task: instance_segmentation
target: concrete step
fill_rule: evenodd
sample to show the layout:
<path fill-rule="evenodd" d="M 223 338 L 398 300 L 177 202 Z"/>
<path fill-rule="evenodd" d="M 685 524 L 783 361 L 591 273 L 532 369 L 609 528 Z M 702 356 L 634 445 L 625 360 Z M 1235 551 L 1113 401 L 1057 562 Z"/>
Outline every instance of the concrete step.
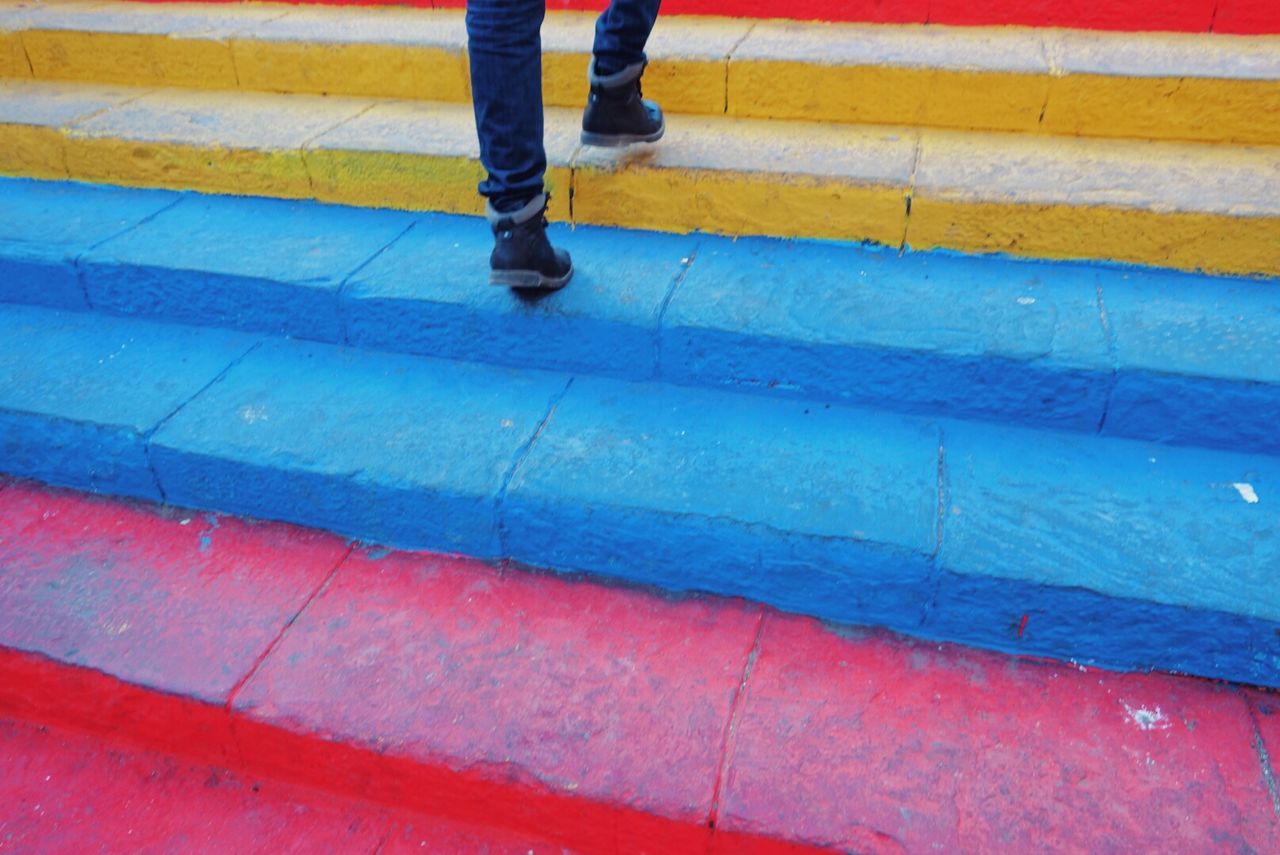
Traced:
<path fill-rule="evenodd" d="M 868 240 L 892 247 L 941 248 L 1055 258 L 1105 259 L 1209 272 L 1280 275 L 1280 148 L 1237 148 L 1198 144 L 1074 139 L 1047 149 L 1033 136 L 711 117 L 674 117 L 667 138 L 657 145 L 619 151 L 579 147 L 577 111 L 550 110 L 547 137 L 554 220 L 670 231 Z M 471 109 L 465 104 L 182 90 L 160 90 L 14 81 L 0 84 L 0 173 L 340 202 L 368 206 L 464 213 L 481 210 L 475 186 L 481 176 Z"/>
<path fill-rule="evenodd" d="M 1275 585 L 1278 461 L 1273 457 L 892 414 L 831 404 L 374 352 L 234 332 L 9 305 L 0 312 L 0 439 L 6 472 L 57 484 L 317 526 L 362 539 L 584 572 L 674 590 L 738 596 L 834 621 L 883 626 L 911 634 L 1127 668 L 1158 668 L 1275 686 L 1280 680 L 1280 590 Z"/>
<path fill-rule="evenodd" d="M 835 122 L 1096 136 L 1280 144 L 1280 37 L 1242 37 L 869 25 L 663 17 L 651 41 L 646 90 L 670 112 Z M 135 86 L 183 87 L 454 101 L 469 101 L 466 37 L 461 10 L 384 10 L 228 4 L 151 5 L 119 2 L 0 7 L 0 44 L 10 43 L 0 75 Z M 548 105 L 582 109 L 594 20 L 590 14 L 552 13 L 543 29 L 545 100 Z"/>
<path fill-rule="evenodd" d="M 827 243 L 687 236 L 587 227 L 553 227 L 553 238 L 573 252 L 578 271 L 570 289 L 534 301 L 487 285 L 488 227 L 477 218 L 346 208 L 315 203 L 118 189 L 57 182 L 0 180 L 0 301 L 119 314 L 471 361 L 723 388 L 754 393 L 1256 452 L 1280 455 L 1272 414 L 1280 408 L 1280 292 L 1275 283 L 1154 271 L 890 251 Z"/>
<path fill-rule="evenodd" d="M 1280 847 L 1280 808 L 1268 786 L 1280 743 L 1280 704 L 1271 692 L 1164 675 L 1119 674 L 830 627 L 754 605 L 711 597 L 672 598 L 439 555 L 386 552 L 289 526 L 130 505 L 16 483 L 0 487 L 0 714 L 56 729 L 0 724 L 0 834 L 19 850 L 145 849 L 371 851 L 402 852 L 752 853 L 1081 851 L 1270 852 Z"/>

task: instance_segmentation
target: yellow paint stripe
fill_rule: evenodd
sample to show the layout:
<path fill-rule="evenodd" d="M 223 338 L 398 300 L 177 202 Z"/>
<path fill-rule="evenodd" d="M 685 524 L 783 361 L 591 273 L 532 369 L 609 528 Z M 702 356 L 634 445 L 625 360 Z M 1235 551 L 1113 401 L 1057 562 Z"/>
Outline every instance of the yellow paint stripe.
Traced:
<path fill-rule="evenodd" d="M 555 219 L 568 219 L 572 186 L 572 219 L 577 222 L 663 230 L 867 240 L 918 247 L 1062 258 L 1107 258 L 1168 267 L 1280 276 L 1280 150 L 1220 150 L 1210 146 L 1084 141 L 1063 142 L 1051 153 L 1020 135 L 887 131 L 882 129 L 690 118 L 674 121 L 663 144 L 620 150 L 574 149 L 577 111 L 550 110 L 548 115 Z M 75 87 L 11 83 L 0 100 L 0 172 L 134 185 L 322 200 L 372 206 L 477 213 L 481 208 L 474 186 L 482 176 L 466 105 L 346 101 L 322 97 L 161 92 L 125 100 L 119 90 L 106 90 L 118 106 L 87 119 L 76 118 L 94 98 L 74 95 Z M 37 110 L 49 90 L 64 100 Z"/>
<path fill-rule="evenodd" d="M 1208 35 L 1044 33 L 1028 29 L 813 24 L 660 18 L 651 45 L 645 90 L 673 113 L 735 116 L 1114 137 L 1280 144 L 1280 38 Z M 460 10 L 362 10 L 239 5 L 192 13 L 130 3 L 68 4 L 36 12 L 0 33 L 0 76 L 24 76 L 26 54 L 40 79 L 459 101 L 469 98 L 465 37 Z M 577 13 L 550 13 L 543 31 L 545 103 L 580 109 L 585 100 L 592 17 Z M 24 64 L 16 64 L 15 34 L 25 47 Z"/>
<path fill-rule="evenodd" d="M 0 31 L 0 78 L 31 78 L 31 72 L 19 33 Z"/>
<path fill-rule="evenodd" d="M 1211 273 L 1280 276 L 1280 217 L 1238 217 L 1190 212 L 1158 212 L 1103 206 L 1033 205 L 946 200 L 919 194 L 915 196 L 906 236 L 907 245 L 916 250 L 947 249 L 969 252 L 998 252 L 1025 257 L 1060 259 L 1101 259 Z"/>
<path fill-rule="evenodd" d="M 232 90 L 238 86 L 229 44 L 221 41 L 197 38 L 175 38 L 162 34 L 141 34 L 32 29 L 21 34 L 36 79 L 111 83 L 135 86 L 173 86 Z"/>
<path fill-rule="evenodd" d="M 743 61 L 730 63 L 728 100 L 731 114 L 751 117 L 1032 132 L 1040 130 L 1040 116 L 1048 96 L 1050 78 L 1045 74 L 991 73 L 961 70 L 874 66 L 836 66 L 825 68 L 814 64 L 783 61 Z"/>
<path fill-rule="evenodd" d="M 905 187 L 877 186 L 812 176 L 695 169 L 630 168 L 616 171 L 584 166 L 574 170 L 574 217 L 577 222 L 682 233 L 698 230 L 722 234 L 787 236 L 872 241 L 895 246 L 901 239 L 905 215 Z"/>
<path fill-rule="evenodd" d="M 66 145 L 67 172 L 72 180 L 144 187 L 195 190 L 203 192 L 288 198 L 312 198 L 310 179 L 300 151 L 224 147 L 170 142 L 153 142 L 82 136 L 74 133 L 67 134 Z"/>
<path fill-rule="evenodd" d="M 1133 78 L 1078 74 L 1053 79 L 1044 115 L 1044 131 L 1060 134 L 1091 135 L 1093 129 L 1108 129 L 1108 136 L 1140 138 L 1266 144 L 1280 143 L 1280 80 L 1233 80 L 1165 77 Z M 1280 41 L 1275 49 L 1280 53 Z"/>
<path fill-rule="evenodd" d="M 69 176 L 65 162 L 63 133 L 55 127 L 44 127 L 19 124 L 0 124 L 0 173 L 35 178 L 64 179 Z"/>
<path fill-rule="evenodd" d="M 241 88 L 248 90 L 451 101 L 467 101 L 470 97 L 466 56 L 462 51 L 391 44 L 344 44 L 236 39 L 232 47 Z"/>

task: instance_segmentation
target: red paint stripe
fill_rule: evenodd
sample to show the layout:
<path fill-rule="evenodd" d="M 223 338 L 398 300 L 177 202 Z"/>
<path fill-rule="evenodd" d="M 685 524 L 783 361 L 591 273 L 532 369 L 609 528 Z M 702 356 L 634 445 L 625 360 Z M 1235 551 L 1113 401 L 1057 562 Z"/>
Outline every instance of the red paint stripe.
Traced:
<path fill-rule="evenodd" d="M 491 827 L 461 824 L 422 814 L 391 810 L 384 806 L 206 765 L 200 765 L 97 736 L 0 719 L 0 848 L 6 852 L 76 853 L 92 852 L 219 853 L 354 853 L 457 855 L 480 853 L 546 853 L 562 849 L 535 836 L 505 834 Z"/>
<path fill-rule="evenodd" d="M 763 19 L 783 17 L 798 20 L 883 23 L 927 23 L 964 26 L 1001 26 L 1060 27 L 1117 31 L 1222 32 L 1236 34 L 1280 34 L 1280 4 L 1272 0 L 1125 0 L 1119 3 L 1096 0 L 797 0 L 783 5 L 774 0 L 664 0 L 662 14 L 691 14 Z M 462 8 L 464 0 L 289 0 L 293 2 L 356 6 L 399 5 L 426 8 Z M 604 0 L 546 0 L 549 10 L 598 11 L 606 5 Z M 138 0 L 142 2 L 171 2 L 167 0 Z"/>
<path fill-rule="evenodd" d="M 1280 33 L 1280 3 L 1275 0 L 1219 0 L 1212 29 L 1216 32 L 1234 34 L 1273 34 Z"/>
<path fill-rule="evenodd" d="M 581 852 L 649 851 L 775 854 L 827 851 L 990 851 L 994 849 L 1208 851 L 1221 847 L 1280 852 L 1280 828 L 1257 745 L 1277 738 L 1264 695 L 1165 675 L 1116 675 L 865 633 L 836 634 L 817 623 L 722 600 L 679 600 L 433 555 L 355 553 L 310 600 L 345 543 L 289 526 L 218 519 L 200 528 L 181 515 L 18 484 L 0 491 L 0 711 L 10 716 L 110 735 L 168 753 L 480 825 L 547 838 Z"/>

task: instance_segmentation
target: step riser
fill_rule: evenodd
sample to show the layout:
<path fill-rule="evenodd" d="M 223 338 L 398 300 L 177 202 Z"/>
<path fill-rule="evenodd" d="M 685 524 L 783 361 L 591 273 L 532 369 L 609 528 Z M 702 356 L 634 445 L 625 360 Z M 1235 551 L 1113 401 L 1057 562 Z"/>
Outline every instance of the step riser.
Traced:
<path fill-rule="evenodd" d="M 956 67 L 920 68 L 887 64 L 831 64 L 749 58 L 683 58 L 658 54 L 645 74 L 646 91 L 669 112 L 889 125 L 1252 144 L 1280 144 L 1280 81 L 1165 75 L 1134 76 L 1068 72 L 1053 68 L 1047 57 L 1040 72 L 975 72 L 957 57 Z M 446 48 L 390 44 L 257 40 L 250 35 L 219 40 L 186 36 L 33 29 L 14 33 L 0 76 L 155 87 L 182 87 L 469 102 L 468 58 L 461 43 Z M 548 52 L 544 58 L 544 101 L 550 106 L 582 108 L 589 53 Z M 1028 36 L 1040 53 L 1039 37 Z"/>
<path fill-rule="evenodd" d="M 484 283 L 489 233 L 480 220 L 355 212 L 253 200 L 202 199 L 67 188 L 71 201 L 53 209 L 70 218 L 89 205 L 102 217 L 118 206 L 118 239 L 57 249 L 35 259 L 19 245 L 0 250 L 0 301 L 281 335 L 372 349 L 735 390 L 769 396 L 859 405 L 1269 454 L 1280 453 L 1269 415 L 1280 408 L 1280 384 L 1255 380 L 1239 367 L 1229 377 L 1160 372 L 1162 359 L 1138 349 L 1123 360 L 1108 352 L 1150 326 L 1146 335 L 1195 349 L 1219 335 L 1212 323 L 1226 323 L 1249 351 L 1265 352 L 1276 331 L 1242 329 L 1228 318 L 1247 315 L 1259 322 L 1277 307 L 1250 298 L 1264 284 L 1203 281 L 1117 270 L 1095 271 L 925 255 L 896 258 L 868 251 L 830 249 L 809 261 L 800 251 L 819 247 L 635 234 L 623 268 L 600 275 L 603 259 L 622 251 L 612 233 L 583 229 L 566 237 L 578 255 L 585 312 L 508 300 Z M 848 271 L 834 286 L 865 297 L 847 305 L 825 299 L 835 316 L 737 330 L 726 306 L 774 304 L 766 313 L 784 318 L 796 310 L 769 293 L 833 269 Z M 202 269 L 211 260 L 175 258 L 174 242 L 194 232 L 209 246 L 243 243 L 245 221 L 271 222 L 289 216 L 289 226 L 248 251 L 258 258 L 279 258 L 279 278 Z M 898 341 L 848 341 L 850 319 L 877 301 L 876 288 L 892 289 L 905 308 L 881 322 L 893 328 L 906 324 Z M 1190 307 L 1170 312 L 1159 327 L 1148 305 L 1198 287 L 1217 296 L 1196 325 Z M 296 247 L 337 248 L 329 270 L 291 273 Z M 11 204 L 41 210 L 60 185 L 10 185 Z M 987 318 L 992 331 L 957 332 L 948 317 L 928 314 L 933 306 Z M 1019 330 L 1042 317 L 1059 330 L 1031 346 L 1019 342 Z M 625 313 L 612 310 L 596 289 L 618 294 Z M 1001 282 L 1009 284 L 1003 300 L 983 294 Z M 972 337 L 985 343 L 958 353 L 955 345 Z M 792 278 L 776 258 L 798 265 Z M 1098 302 L 1115 304 L 1105 322 Z M 444 265 L 432 283 L 420 278 Z"/>
<path fill-rule="evenodd" d="M 698 230 L 720 234 L 864 240 L 884 245 L 1067 260 L 1101 259 L 1211 273 L 1280 276 L 1280 217 L 1151 212 L 1114 206 L 1000 204 L 935 196 L 925 189 L 792 175 L 670 168 L 615 171 L 584 165 L 551 167 L 546 180 L 553 195 L 552 220 L 683 233 Z M 484 208 L 474 189 L 484 173 L 478 161 L 463 158 L 334 149 L 294 151 L 212 147 L 97 138 L 29 126 L 0 125 L 0 175 L 85 181 L 136 187 L 182 189 L 444 213 L 480 214 Z"/>

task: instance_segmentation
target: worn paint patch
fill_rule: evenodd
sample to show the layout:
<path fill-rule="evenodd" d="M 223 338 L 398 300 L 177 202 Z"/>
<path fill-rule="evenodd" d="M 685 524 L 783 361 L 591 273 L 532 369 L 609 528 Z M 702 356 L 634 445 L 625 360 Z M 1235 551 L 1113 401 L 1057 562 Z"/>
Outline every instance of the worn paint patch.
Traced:
<path fill-rule="evenodd" d="M 1250 504 L 1257 504 L 1259 501 L 1259 497 L 1251 484 L 1247 483 L 1233 483 L 1231 486 L 1236 490 L 1244 501 Z"/>
<path fill-rule="evenodd" d="M 1168 730 L 1172 727 L 1172 723 L 1168 716 L 1164 713 L 1159 705 L 1149 708 L 1144 706 L 1134 707 L 1121 700 L 1127 717 L 1138 729 L 1143 731 Z"/>

